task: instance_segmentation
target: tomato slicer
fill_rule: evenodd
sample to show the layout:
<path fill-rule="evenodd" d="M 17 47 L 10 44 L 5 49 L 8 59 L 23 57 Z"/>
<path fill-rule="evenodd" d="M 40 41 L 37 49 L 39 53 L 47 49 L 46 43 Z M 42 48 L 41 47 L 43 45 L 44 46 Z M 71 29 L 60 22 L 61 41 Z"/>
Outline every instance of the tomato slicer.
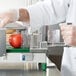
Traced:
<path fill-rule="evenodd" d="M 33 52 L 37 52 L 35 53 L 39 52 L 37 53 L 41 52 L 39 53 L 43 52 L 41 53 L 47 53 L 48 48 L 51 47 L 49 48 L 54 48 L 55 50 L 56 47 L 60 47 L 58 48 L 63 47 L 70 47 L 66 45 L 65 45 L 61 37 L 60 38 L 60 33 L 59 26 L 57 25 L 46 26 L 41 28 L 37 31 L 29 35 L 28 34 L 26 27 L 21 25 L 22 24 L 15 23 L 11 23 L 7 25 L 3 28 L 0 28 L 0 56 L 3 56 L 4 55 L 8 52 L 25 52 L 26 49 L 26 52 L 30 52 L 28 51 Z M 11 48 L 6 42 L 6 34 L 5 30 L 7 29 L 14 29 L 18 32 L 16 33 L 21 33 L 23 37 L 23 41 L 22 48 L 14 49 L 16 48 Z"/>

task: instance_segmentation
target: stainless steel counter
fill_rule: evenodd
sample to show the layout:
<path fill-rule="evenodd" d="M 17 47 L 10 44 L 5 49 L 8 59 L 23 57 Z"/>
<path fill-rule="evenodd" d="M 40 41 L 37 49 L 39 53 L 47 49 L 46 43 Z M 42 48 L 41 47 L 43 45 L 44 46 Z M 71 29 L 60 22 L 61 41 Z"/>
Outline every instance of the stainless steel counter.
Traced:
<path fill-rule="evenodd" d="M 30 71 L 18 70 L 0 70 L 0 76 L 46 76 L 46 72 L 44 71 L 40 71 L 34 70 Z"/>

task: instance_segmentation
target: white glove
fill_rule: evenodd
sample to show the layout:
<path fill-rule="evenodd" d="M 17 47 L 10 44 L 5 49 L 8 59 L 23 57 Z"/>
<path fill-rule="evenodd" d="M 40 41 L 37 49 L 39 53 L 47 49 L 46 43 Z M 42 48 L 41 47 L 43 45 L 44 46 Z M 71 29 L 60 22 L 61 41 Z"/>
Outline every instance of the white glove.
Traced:
<path fill-rule="evenodd" d="M 63 23 L 62 26 L 60 24 L 61 33 L 63 38 L 66 45 L 75 46 L 76 46 L 76 25 L 71 24 L 69 25 L 65 23 Z"/>
<path fill-rule="evenodd" d="M 13 9 L 11 9 L 2 13 L 0 13 L 0 17 L 1 21 L 0 23 L 0 27 L 2 27 L 9 23 L 17 21 L 19 18 L 19 10 Z"/>

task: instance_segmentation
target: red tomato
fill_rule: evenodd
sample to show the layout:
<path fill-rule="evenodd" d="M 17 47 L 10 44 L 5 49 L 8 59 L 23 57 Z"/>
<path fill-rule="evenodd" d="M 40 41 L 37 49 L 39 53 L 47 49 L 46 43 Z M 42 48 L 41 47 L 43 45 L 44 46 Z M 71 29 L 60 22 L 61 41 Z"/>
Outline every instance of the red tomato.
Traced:
<path fill-rule="evenodd" d="M 10 45 L 15 48 L 20 48 L 22 44 L 23 40 L 22 35 L 20 34 L 12 34 L 11 36 L 10 34 L 9 41 Z"/>

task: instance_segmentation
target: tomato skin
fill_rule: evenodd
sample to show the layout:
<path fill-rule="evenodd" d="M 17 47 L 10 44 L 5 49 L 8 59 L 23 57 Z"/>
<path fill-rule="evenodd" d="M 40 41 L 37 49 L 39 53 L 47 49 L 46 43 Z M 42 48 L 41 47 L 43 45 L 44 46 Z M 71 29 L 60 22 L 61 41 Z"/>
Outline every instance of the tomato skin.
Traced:
<path fill-rule="evenodd" d="M 21 34 L 12 34 L 11 36 L 10 34 L 9 41 L 10 45 L 15 48 L 20 48 L 23 42 L 23 39 Z"/>

